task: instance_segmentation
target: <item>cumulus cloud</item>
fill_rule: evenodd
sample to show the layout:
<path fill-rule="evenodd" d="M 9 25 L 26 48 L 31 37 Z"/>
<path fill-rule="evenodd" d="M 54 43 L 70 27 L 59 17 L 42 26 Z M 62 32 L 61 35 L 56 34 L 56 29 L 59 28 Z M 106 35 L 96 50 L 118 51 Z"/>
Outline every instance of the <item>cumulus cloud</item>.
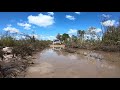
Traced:
<path fill-rule="evenodd" d="M 34 16 L 32 15 L 28 16 L 28 19 L 29 23 L 42 27 L 46 27 L 54 24 L 54 22 L 55 24 L 54 17 L 49 15 L 44 15 L 40 13 L 38 16 Z"/>
<path fill-rule="evenodd" d="M 10 25 L 9 25 L 5 28 L 2 29 L 5 31 L 7 31 L 11 33 L 19 33 L 19 29 L 17 29 L 13 27 Z"/>
<path fill-rule="evenodd" d="M 115 20 L 108 20 L 101 23 L 103 26 L 113 26 L 115 24 Z"/>
<path fill-rule="evenodd" d="M 70 20 L 75 20 L 75 17 L 70 15 L 66 15 L 66 18 Z"/>
<path fill-rule="evenodd" d="M 30 29 L 31 25 L 27 23 L 17 23 L 17 25 L 24 27 L 24 29 L 28 30 L 31 29 L 31 27 Z"/>
<path fill-rule="evenodd" d="M 54 13 L 52 12 L 48 12 L 48 15 L 54 15 Z"/>
<path fill-rule="evenodd" d="M 80 15 L 80 12 L 75 12 L 75 13 Z"/>

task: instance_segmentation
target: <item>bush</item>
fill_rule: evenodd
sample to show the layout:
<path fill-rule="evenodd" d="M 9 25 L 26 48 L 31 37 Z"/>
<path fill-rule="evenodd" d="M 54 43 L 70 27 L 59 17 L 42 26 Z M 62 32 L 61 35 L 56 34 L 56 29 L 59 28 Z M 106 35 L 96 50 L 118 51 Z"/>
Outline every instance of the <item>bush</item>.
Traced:
<path fill-rule="evenodd" d="M 0 57 L 2 61 L 4 58 L 3 54 L 4 56 L 4 52 L 0 49 Z"/>
<path fill-rule="evenodd" d="M 6 37 L 2 37 L 0 41 L 0 46 L 4 46 L 5 48 L 5 46 L 10 47 L 15 45 L 15 39 L 10 36 Z"/>

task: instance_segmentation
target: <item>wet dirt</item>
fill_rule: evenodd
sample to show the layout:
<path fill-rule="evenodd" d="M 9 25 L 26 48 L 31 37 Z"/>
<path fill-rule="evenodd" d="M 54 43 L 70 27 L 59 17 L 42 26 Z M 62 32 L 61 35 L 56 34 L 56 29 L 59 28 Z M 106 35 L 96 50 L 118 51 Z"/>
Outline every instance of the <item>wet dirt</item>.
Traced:
<path fill-rule="evenodd" d="M 33 57 L 37 58 L 33 60 L 35 64 L 29 67 L 26 72 L 25 78 L 119 78 L 120 76 L 120 54 L 118 53 L 109 52 L 97 51 L 83 50 L 81 49 L 77 50 L 77 53 L 72 53 L 64 52 L 61 50 L 55 50 L 51 48 L 50 48 L 43 50 L 44 51 L 38 53 Z"/>

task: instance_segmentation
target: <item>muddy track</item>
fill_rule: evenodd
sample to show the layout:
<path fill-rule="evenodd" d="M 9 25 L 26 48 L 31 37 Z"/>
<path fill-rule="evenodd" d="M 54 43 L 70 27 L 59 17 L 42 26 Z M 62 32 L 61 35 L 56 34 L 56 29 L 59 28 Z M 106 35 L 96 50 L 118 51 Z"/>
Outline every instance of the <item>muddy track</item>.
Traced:
<path fill-rule="evenodd" d="M 46 49 L 39 53 L 38 53 L 33 57 L 37 58 L 33 60 L 35 64 L 29 67 L 26 72 L 25 78 L 105 78 L 113 78 L 120 77 L 120 57 L 118 53 L 113 53 L 95 52 L 91 52 L 91 56 L 89 53 L 88 55 L 89 50 L 77 50 L 77 53 L 70 53 L 61 51 L 61 50 Z M 101 57 L 103 58 L 101 59 L 97 58 L 97 55 Z M 111 61 L 113 60 L 114 62 Z"/>

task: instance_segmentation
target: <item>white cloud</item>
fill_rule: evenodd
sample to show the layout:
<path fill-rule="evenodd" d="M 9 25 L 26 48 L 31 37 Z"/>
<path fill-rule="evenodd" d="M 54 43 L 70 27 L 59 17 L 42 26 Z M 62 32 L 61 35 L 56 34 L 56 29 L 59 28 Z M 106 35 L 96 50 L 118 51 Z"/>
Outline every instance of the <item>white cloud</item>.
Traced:
<path fill-rule="evenodd" d="M 21 36 L 22 40 L 23 39 L 27 38 L 25 36 Z"/>
<path fill-rule="evenodd" d="M 77 32 L 77 30 L 75 29 L 70 29 L 68 32 L 68 34 L 76 34 Z"/>
<path fill-rule="evenodd" d="M 48 36 L 48 40 L 52 40 L 57 38 L 54 36 Z"/>
<path fill-rule="evenodd" d="M 70 15 L 66 15 L 66 18 L 70 20 L 75 20 L 75 17 Z"/>
<path fill-rule="evenodd" d="M 15 36 L 15 37 L 17 40 L 21 39 L 21 36 L 17 36 L 19 35 Z"/>
<path fill-rule="evenodd" d="M 94 30 L 96 31 L 94 32 L 98 33 L 102 31 L 100 28 L 98 28 Z"/>
<path fill-rule="evenodd" d="M 17 23 L 17 25 L 24 27 L 24 29 L 28 30 L 31 29 L 31 27 L 30 29 L 31 25 L 27 23 Z"/>
<path fill-rule="evenodd" d="M 102 16 L 106 18 L 110 18 L 111 16 L 112 15 L 102 14 Z"/>
<path fill-rule="evenodd" d="M 75 29 L 70 29 L 68 32 L 69 36 L 71 37 L 73 35 L 77 35 L 77 30 Z"/>
<path fill-rule="evenodd" d="M 19 30 L 13 27 L 10 26 L 12 25 L 8 25 L 7 27 L 2 30 L 7 31 L 11 33 L 19 33 Z"/>
<path fill-rule="evenodd" d="M 51 25 L 55 23 L 54 18 L 53 16 L 48 15 L 44 15 L 40 13 L 38 16 L 31 16 L 33 15 L 28 16 L 28 19 L 29 23 L 34 24 L 41 27 L 46 27 Z"/>
<path fill-rule="evenodd" d="M 97 33 L 101 32 L 102 30 L 99 28 L 94 28 L 96 29 L 92 29 L 91 32 L 93 32 L 93 31 Z"/>
<path fill-rule="evenodd" d="M 40 39 L 45 40 L 53 40 L 57 38 L 54 36 L 44 35 L 40 35 Z"/>
<path fill-rule="evenodd" d="M 108 20 L 101 23 L 101 24 L 105 26 L 113 26 L 115 24 L 115 20 Z"/>
<path fill-rule="evenodd" d="M 48 12 L 48 15 L 54 15 L 54 13 L 52 12 Z"/>
<path fill-rule="evenodd" d="M 80 15 L 80 12 L 75 12 L 75 13 Z"/>

